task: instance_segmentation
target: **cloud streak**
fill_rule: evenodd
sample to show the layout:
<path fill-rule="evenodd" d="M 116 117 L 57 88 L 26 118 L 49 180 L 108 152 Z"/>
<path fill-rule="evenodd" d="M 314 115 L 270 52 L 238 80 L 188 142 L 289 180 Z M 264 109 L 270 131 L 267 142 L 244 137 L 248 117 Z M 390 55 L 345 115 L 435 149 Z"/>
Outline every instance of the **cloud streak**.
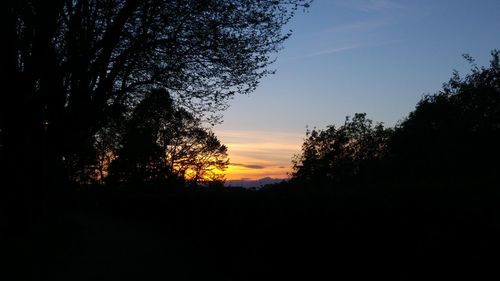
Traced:
<path fill-rule="evenodd" d="M 250 169 L 254 169 L 261 170 L 259 169 L 264 169 L 267 167 L 264 165 L 248 164 L 234 163 L 230 163 L 231 165 L 238 166 Z"/>
<path fill-rule="evenodd" d="M 373 19 L 371 20 L 362 20 L 349 23 L 341 24 L 328 29 L 323 32 L 328 34 L 335 33 L 345 33 L 349 34 L 358 33 L 363 33 L 375 30 L 381 28 L 390 24 L 390 21 L 387 19 Z"/>
<path fill-rule="evenodd" d="M 300 56 L 293 57 L 286 60 L 289 61 L 303 59 L 310 58 L 338 53 L 355 49 L 360 47 L 360 45 L 351 45 L 347 46 L 340 47 L 325 49 L 320 51 L 307 54 Z"/>
<path fill-rule="evenodd" d="M 215 130 L 221 142 L 227 145 L 230 163 L 226 173 L 227 180 L 244 178 L 257 179 L 265 177 L 283 178 L 287 178 L 291 168 L 291 160 L 293 155 L 299 153 L 304 136 L 303 134 L 283 132 L 276 132 L 241 130 Z"/>

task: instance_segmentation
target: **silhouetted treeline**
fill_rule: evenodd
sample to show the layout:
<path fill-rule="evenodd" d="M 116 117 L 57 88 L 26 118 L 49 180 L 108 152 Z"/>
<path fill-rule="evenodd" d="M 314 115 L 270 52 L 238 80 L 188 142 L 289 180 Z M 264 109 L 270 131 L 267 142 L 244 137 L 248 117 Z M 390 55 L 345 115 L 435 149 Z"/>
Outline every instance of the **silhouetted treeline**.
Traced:
<path fill-rule="evenodd" d="M 348 117 L 343 125 L 338 127 L 330 126 L 325 129 L 308 131 L 301 152 L 294 161 L 293 180 L 306 184 L 332 185 L 347 184 L 372 184 L 377 182 L 411 184 L 490 184 L 499 185 L 500 165 L 498 161 L 500 153 L 500 79 L 499 51 L 493 51 L 489 68 L 476 66 L 470 56 L 465 56 L 473 65 L 471 73 L 462 78 L 456 72 L 437 94 L 424 96 L 414 110 L 394 128 L 384 128 L 382 124 L 373 125 L 371 120 L 366 118 L 366 114 L 356 114 L 352 119 Z"/>
<path fill-rule="evenodd" d="M 315 129 L 307 132 L 305 141 L 302 147 L 302 153 L 294 159 L 294 167 L 293 180 L 299 180 L 305 183 L 324 184 L 334 183 L 339 184 L 355 181 L 357 182 L 371 180 L 380 173 L 380 163 L 387 156 L 388 150 L 388 143 L 393 131 L 389 129 L 385 129 L 381 124 L 373 125 L 371 120 L 366 118 L 366 114 L 357 113 L 353 118 L 347 117 L 345 123 L 341 127 L 330 126 L 325 130 L 319 130 Z"/>
<path fill-rule="evenodd" d="M 228 165 L 226 146 L 221 143 L 210 129 L 203 125 L 200 119 L 185 109 L 175 105 L 169 93 L 164 90 L 151 90 L 128 116 L 124 115 L 117 116 L 114 120 L 100 130 L 89 143 L 86 150 L 68 157 L 65 161 L 68 175 L 72 182 L 83 186 L 97 184 L 120 185 L 163 184 L 165 188 L 180 187 L 187 185 L 210 184 L 222 184 L 224 178 L 222 173 Z"/>
<path fill-rule="evenodd" d="M 357 114 L 340 126 L 308 132 L 302 155 L 296 158 L 294 180 L 267 186 L 257 191 L 238 189 L 191 186 L 180 189 L 170 188 L 159 182 L 147 181 L 140 184 L 71 186 L 69 190 L 63 215 L 56 220 L 35 227 L 32 234 L 9 245 L 11 261 L 21 261 L 14 268 L 21 280 L 143 280 L 160 279 L 183 280 L 360 280 L 378 278 L 393 280 L 448 280 L 452 279 L 485 280 L 497 275 L 500 228 L 500 193 L 496 174 L 491 174 L 499 165 L 488 161 L 499 153 L 492 140 L 484 140 L 483 136 L 498 138 L 498 52 L 494 52 L 490 68 L 476 68 L 464 78 L 454 76 L 441 92 L 424 98 L 410 115 L 394 128 L 388 129 L 367 119 L 364 114 Z M 490 153 L 476 156 L 478 150 Z M 468 163 L 472 158 L 482 162 Z"/>
<path fill-rule="evenodd" d="M 25 0 L 8 0 L 1 3 L 2 39 L 5 44 L 0 54 L 2 63 L 2 94 L 0 98 L 0 169 L 2 186 L 7 186 L 2 197 L 9 223 L 23 222 L 20 226 L 51 209 L 57 213 L 66 198 L 67 186 L 75 177 L 80 178 L 94 172 L 93 168 L 82 173 L 91 164 L 96 144 L 107 144 L 102 138 L 106 130 L 123 125 L 119 120 L 122 116 L 130 117 L 139 103 L 154 89 L 166 89 L 177 108 L 182 108 L 208 123 L 214 124 L 220 121 L 219 112 L 227 107 L 228 100 L 235 95 L 252 92 L 262 77 L 273 72 L 268 67 L 273 61 L 273 56 L 291 34 L 281 29 L 299 8 L 309 7 L 309 0 L 245 1 L 126 0 L 106 1 L 97 0 L 53 1 Z M 208 131 L 205 136 L 215 148 L 218 143 Z M 124 145 L 121 151 L 131 159 L 130 146 Z M 104 153 L 100 160 L 108 162 L 114 155 Z M 128 133 L 128 144 L 134 142 Z M 200 179 L 194 171 L 195 182 Z M 206 167 L 195 167 L 201 171 Z M 142 134 L 145 130 L 135 129 Z M 138 170 L 145 170 L 143 164 Z M 96 173 L 103 175 L 102 169 Z"/>
<path fill-rule="evenodd" d="M 204 124 L 220 123 L 220 113 L 234 95 L 253 92 L 261 78 L 274 72 L 268 68 L 290 33 L 281 29 L 299 9 L 309 7 L 310 0 L 245 1 L 151 0 L 78 0 L 70 1 L 9 0 L 1 2 L 2 34 L 0 116 L 0 223 L 2 259 L 10 261 L 5 267 L 13 269 L 14 279 L 57 280 L 52 274 L 37 276 L 35 268 L 46 269 L 52 273 L 69 272 L 63 279 L 98 280 L 87 275 L 88 268 L 63 268 L 49 258 L 59 256 L 61 248 L 66 255 L 58 259 L 78 263 L 78 254 L 84 247 L 73 249 L 71 245 L 74 241 L 88 241 L 88 248 L 101 236 L 88 231 L 103 229 L 114 238 L 119 237 L 119 231 L 115 232 L 116 221 L 102 222 L 101 217 L 66 219 L 67 212 L 83 211 L 87 216 L 89 207 L 103 201 L 101 193 L 92 193 L 92 186 L 99 186 L 107 194 L 113 193 L 111 204 L 116 210 L 133 209 L 119 207 L 127 205 L 148 207 L 147 203 L 136 203 L 132 200 L 121 200 L 130 189 L 141 188 L 138 197 L 148 193 L 145 188 L 162 184 L 166 189 L 187 185 L 184 179 L 189 178 L 195 187 L 207 178 L 216 189 L 221 187 L 221 179 L 212 169 L 227 165 L 225 148 Z M 114 278 L 123 280 L 122 276 L 109 274 L 107 280 Z M 138 274 L 134 280 L 145 280 Z M 104 248 L 108 243 L 95 243 Z M 154 192 L 149 198 L 162 195 Z M 125 256 L 114 252 L 112 257 Z"/>
<path fill-rule="evenodd" d="M 500 154 L 500 101 L 500 76 L 499 51 L 493 51 L 490 66 L 486 68 L 476 66 L 471 58 L 466 56 L 473 66 L 471 73 L 462 78 L 456 71 L 449 82 L 445 84 L 439 93 L 424 97 L 418 104 L 415 110 L 397 126 L 390 144 L 396 174 L 409 180 L 435 180 L 453 183 L 467 182 L 474 183 L 499 184 L 500 174 L 500 165 L 498 161 Z"/>
<path fill-rule="evenodd" d="M 260 78 L 268 74 L 273 54 L 290 35 L 281 30 L 297 9 L 311 1 L 292 0 L 262 1 L 190 1 L 180 0 L 52 1 L 20 0 L 1 3 L 3 20 L 2 83 L 4 90 L 0 102 L 1 212 L 1 252 L 6 280 L 273 280 L 376 279 L 483 279 L 496 272 L 500 230 L 500 193 L 498 189 L 500 116 L 499 52 L 495 50 L 489 68 L 474 67 L 464 79 L 455 74 L 439 93 L 425 97 L 405 120 L 389 130 L 358 113 L 340 126 L 309 132 L 302 151 L 295 161 L 294 180 L 255 191 L 222 188 L 216 174 L 210 174 L 211 166 L 226 166 L 225 148 L 201 122 L 218 122 L 218 113 L 234 94 L 254 91 Z M 212 176 L 217 184 L 206 187 L 198 183 Z"/>

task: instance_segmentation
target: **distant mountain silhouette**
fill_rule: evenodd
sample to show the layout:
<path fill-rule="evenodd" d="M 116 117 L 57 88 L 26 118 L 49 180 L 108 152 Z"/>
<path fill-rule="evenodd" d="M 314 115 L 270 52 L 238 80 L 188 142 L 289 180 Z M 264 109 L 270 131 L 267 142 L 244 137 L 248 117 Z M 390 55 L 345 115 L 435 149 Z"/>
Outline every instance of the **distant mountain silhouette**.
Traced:
<path fill-rule="evenodd" d="M 226 179 L 225 186 L 230 187 L 234 187 L 253 188 L 258 188 L 268 184 L 272 184 L 281 182 L 287 179 L 277 178 L 265 177 L 260 179 L 255 180 L 247 179 L 231 180 L 227 180 Z"/>

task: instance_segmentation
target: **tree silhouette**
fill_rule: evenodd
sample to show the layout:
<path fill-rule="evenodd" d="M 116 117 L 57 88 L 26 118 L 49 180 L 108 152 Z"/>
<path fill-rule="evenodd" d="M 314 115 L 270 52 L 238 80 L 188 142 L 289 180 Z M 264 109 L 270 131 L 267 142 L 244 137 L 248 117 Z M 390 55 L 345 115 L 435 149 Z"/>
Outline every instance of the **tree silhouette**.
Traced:
<path fill-rule="evenodd" d="M 37 190 L 42 178 L 49 185 L 63 185 L 60 181 L 64 165 L 62 159 L 69 155 L 78 154 L 113 117 L 132 110 L 150 89 L 159 87 L 168 89 L 173 99 L 196 114 L 201 114 L 213 122 L 217 121 L 217 112 L 227 106 L 226 101 L 235 94 L 251 92 L 257 85 L 260 78 L 272 72 L 268 67 L 273 61 L 272 54 L 280 49 L 282 42 L 290 35 L 282 32 L 282 27 L 300 6 L 308 6 L 308 0 L 247 1 L 193 0 L 120 0 L 112 1 L 90 0 L 64 1 L 10 0 L 3 3 L 2 12 L 5 48 L 2 53 L 4 88 L 9 90 L 0 97 L 0 126 L 2 130 L 2 170 L 6 178 L 15 178 L 17 186 Z M 42 195 L 32 195 L 38 199 Z"/>
<path fill-rule="evenodd" d="M 365 114 L 357 114 L 351 119 L 346 117 L 346 122 L 341 127 L 330 126 L 325 130 L 316 130 L 308 131 L 302 149 L 302 153 L 294 159 L 294 178 L 308 182 L 337 182 L 348 183 L 379 180 L 386 181 L 401 180 L 415 184 L 422 182 L 436 182 L 441 184 L 470 183 L 497 183 L 500 167 L 496 163 L 500 155 L 500 76 L 500 51 L 494 49 L 489 67 L 478 67 L 470 56 L 463 55 L 472 65 L 471 73 L 462 78 L 456 71 L 440 92 L 423 97 L 414 110 L 393 129 L 384 129 L 381 124 L 373 126 L 372 121 L 366 118 Z"/>
<path fill-rule="evenodd" d="M 425 96 L 418 104 L 413 112 L 396 127 L 395 134 L 391 141 L 391 151 L 396 160 L 394 167 L 401 176 L 411 179 L 438 179 L 456 181 L 468 180 L 481 181 L 490 181 L 498 178 L 499 168 L 495 163 L 500 155 L 498 144 L 500 140 L 500 76 L 499 51 L 493 50 L 489 68 L 478 67 L 469 55 L 464 56 L 472 65 L 471 73 L 462 78 L 456 71 L 450 81 L 444 85 L 441 91 L 433 95 Z"/>
<path fill-rule="evenodd" d="M 224 182 L 224 177 L 222 173 L 227 167 L 228 163 L 227 154 L 227 147 L 221 144 L 213 132 L 201 127 L 198 121 L 190 116 L 182 117 L 189 122 L 181 127 L 177 127 L 172 137 L 166 146 L 167 161 L 172 169 L 178 176 L 192 182 L 194 185 L 219 182 Z"/>
<path fill-rule="evenodd" d="M 171 98 L 166 90 L 154 90 L 144 98 L 134 111 L 132 115 L 125 125 L 120 148 L 113 152 L 116 159 L 110 162 L 110 181 L 137 184 L 147 182 L 165 182 L 169 180 L 184 180 L 191 181 L 196 184 L 206 181 L 219 181 L 223 180 L 221 173 L 227 166 L 227 149 L 210 130 L 203 127 L 200 120 L 184 109 L 175 107 Z M 110 151 L 106 150 L 101 152 L 106 155 Z"/>
<path fill-rule="evenodd" d="M 295 158 L 293 162 L 294 169 L 293 177 L 297 179 L 314 182 L 333 183 L 346 182 L 355 178 L 359 180 L 369 176 L 369 174 L 374 172 L 376 162 L 382 159 L 385 155 L 387 148 L 387 140 L 390 135 L 391 131 L 384 128 L 382 124 L 378 124 L 373 127 L 372 120 L 366 118 L 366 114 L 362 113 L 356 113 L 353 118 L 347 117 L 344 124 L 338 128 L 332 125 L 328 126 L 326 130 L 319 130 L 315 129 L 307 132 L 305 141 L 302 147 L 302 153 Z"/>

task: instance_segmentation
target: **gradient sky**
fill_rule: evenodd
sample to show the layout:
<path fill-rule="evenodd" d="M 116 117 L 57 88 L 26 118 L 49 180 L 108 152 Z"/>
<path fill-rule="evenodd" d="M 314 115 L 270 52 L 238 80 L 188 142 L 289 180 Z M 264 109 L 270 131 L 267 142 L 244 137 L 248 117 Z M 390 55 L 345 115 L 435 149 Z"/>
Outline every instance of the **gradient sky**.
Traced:
<path fill-rule="evenodd" d="M 293 34 L 277 57 L 277 61 L 272 67 L 277 73 L 263 79 L 255 92 L 247 96 L 237 96 L 231 101 L 229 110 L 224 113 L 224 122 L 213 129 L 228 149 L 231 165 L 226 173 L 227 179 L 274 177 L 285 178 L 290 170 L 292 156 L 300 152 L 300 147 L 305 136 L 306 126 L 322 128 L 330 124 L 342 124 L 345 116 L 365 111 L 370 119 L 391 126 L 411 112 L 422 95 L 437 92 L 444 82 L 448 81 L 454 69 L 465 75 L 471 67 L 461 56 L 465 53 L 472 55 L 479 65 L 488 65 L 491 49 L 500 49 L 500 0 L 315 0 L 307 13 L 299 12 L 286 28 L 293 30 Z"/>

